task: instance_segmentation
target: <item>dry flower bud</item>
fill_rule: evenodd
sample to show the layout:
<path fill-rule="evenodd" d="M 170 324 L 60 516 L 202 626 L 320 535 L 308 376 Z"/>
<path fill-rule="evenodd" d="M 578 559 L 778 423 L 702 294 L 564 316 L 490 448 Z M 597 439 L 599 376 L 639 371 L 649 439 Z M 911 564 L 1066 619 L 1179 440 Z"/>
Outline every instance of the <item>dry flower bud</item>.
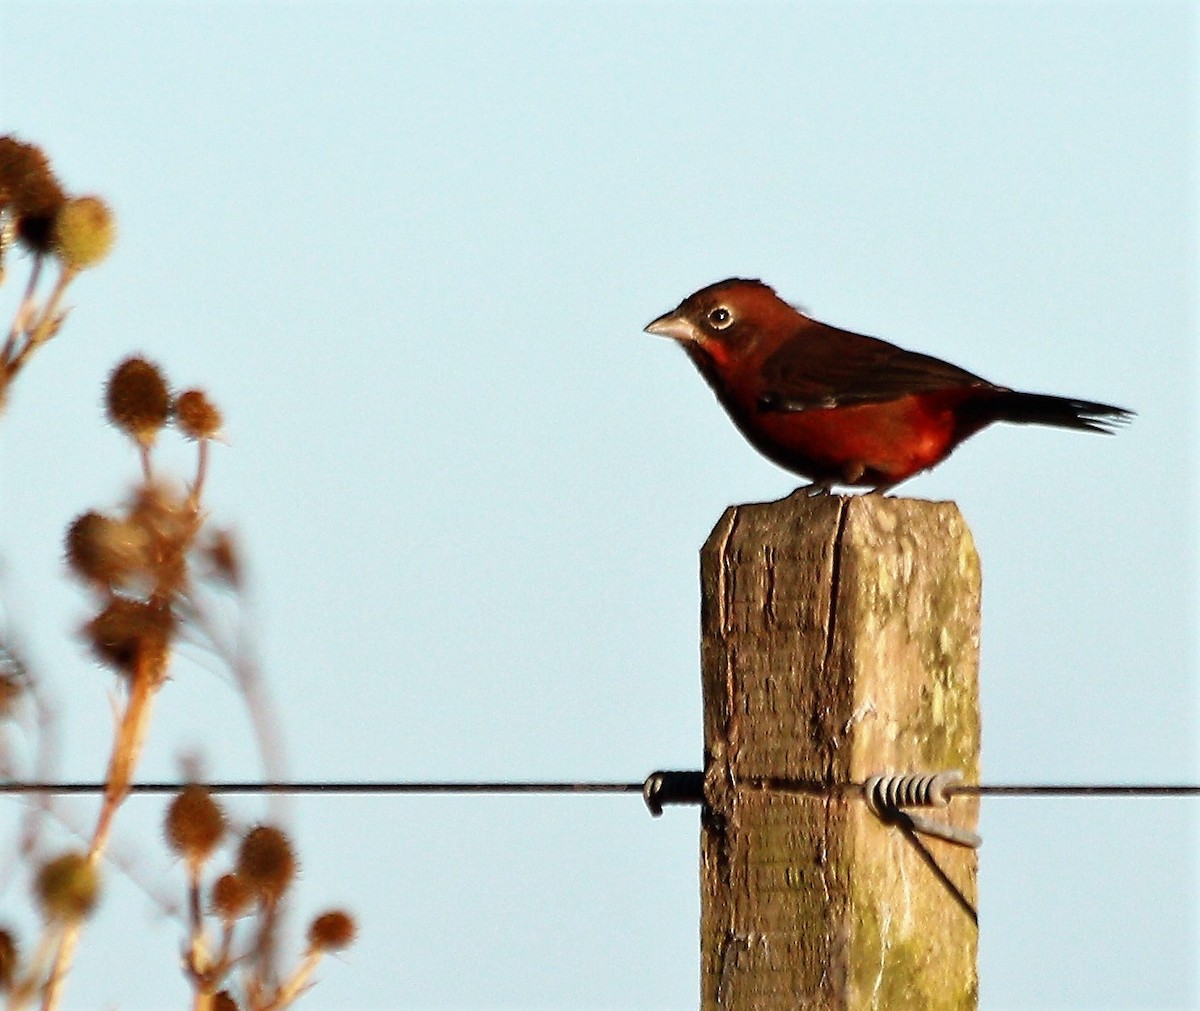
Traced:
<path fill-rule="evenodd" d="M 270 904 L 278 901 L 293 881 L 297 868 L 296 858 L 288 837 L 280 829 L 270 826 L 256 826 L 244 837 L 237 857 L 237 873 L 243 878 L 262 902 Z"/>
<path fill-rule="evenodd" d="M 222 876 L 213 884 L 211 900 L 213 908 L 220 918 L 227 922 L 238 918 L 248 911 L 254 896 L 252 890 L 243 878 L 233 872 Z"/>
<path fill-rule="evenodd" d="M 126 584 L 130 576 L 144 570 L 148 553 L 148 538 L 145 531 L 136 524 L 111 518 L 90 510 L 75 519 L 68 529 L 65 541 L 66 557 L 69 566 L 81 579 L 103 587 Z"/>
<path fill-rule="evenodd" d="M 19 954 L 15 938 L 11 932 L 5 929 L 0 929 L 0 992 L 6 992 L 10 991 L 19 967 Z"/>
<path fill-rule="evenodd" d="M 89 511 L 77 517 L 68 528 L 65 541 L 66 559 L 70 568 L 82 579 L 103 583 L 111 582 L 111 562 L 106 546 L 108 529 L 114 521 L 94 511 Z"/>
<path fill-rule="evenodd" d="M 128 508 L 128 524 L 137 530 L 147 543 L 145 575 L 158 593 L 174 593 L 185 589 L 188 578 L 187 554 L 197 531 L 198 514 L 177 489 L 161 482 L 140 484 Z"/>
<path fill-rule="evenodd" d="M 103 200 L 95 196 L 84 196 L 67 200 L 58 210 L 54 220 L 53 237 L 54 252 L 66 268 L 77 270 L 87 269 L 100 263 L 111 250 L 115 235 L 115 223 L 110 209 Z"/>
<path fill-rule="evenodd" d="M 46 253 L 51 247 L 54 220 L 58 210 L 66 198 L 43 151 L 34 145 L 23 142 L 10 135 L 0 137 L 0 209 L 9 208 L 16 221 L 17 239 L 30 250 L 36 253 Z"/>
<path fill-rule="evenodd" d="M 218 992 L 213 996 L 211 1006 L 211 1011 L 239 1011 L 239 1006 L 233 996 L 226 989 Z"/>
<path fill-rule="evenodd" d="M 98 659 L 118 672 L 131 677 L 138 673 L 140 664 L 148 664 L 152 670 L 160 667 L 165 659 L 174 626 L 174 619 L 170 608 L 164 605 L 119 597 L 110 601 L 102 611 L 84 627 L 84 633 Z"/>
<path fill-rule="evenodd" d="M 164 545 L 179 546 L 183 540 L 189 538 L 195 530 L 195 511 L 189 508 L 186 500 L 178 489 L 162 482 L 141 483 L 137 488 L 128 507 L 128 521 L 143 530 L 146 536 L 159 546 L 160 553 Z"/>
<path fill-rule="evenodd" d="M 96 869 L 82 853 L 68 852 L 44 864 L 38 871 L 34 886 L 35 894 L 44 917 L 49 922 L 72 921 L 86 917 L 93 910 L 99 895 L 99 876 Z"/>
<path fill-rule="evenodd" d="M 157 366 L 143 358 L 134 356 L 120 363 L 110 376 L 106 389 L 106 408 L 109 421 L 146 447 L 152 444 L 158 432 L 167 422 L 170 412 L 170 395 L 165 378 Z"/>
<path fill-rule="evenodd" d="M 174 399 L 173 412 L 177 426 L 186 437 L 195 440 L 213 439 L 219 436 L 222 424 L 221 414 L 208 398 L 204 391 L 197 389 L 191 389 L 180 394 Z"/>
<path fill-rule="evenodd" d="M 23 673 L 9 669 L 4 669 L 0 662 L 0 720 L 10 719 L 14 714 L 17 705 L 27 692 L 27 682 Z M 0 649 L 0 659 L 2 659 L 4 650 Z"/>
<path fill-rule="evenodd" d="M 354 942 L 357 931 L 356 924 L 352 916 L 341 910 L 333 910 L 316 917 L 309 927 L 308 938 L 309 948 L 315 951 L 330 952 L 344 950 Z"/>
<path fill-rule="evenodd" d="M 240 587 L 242 582 L 242 563 L 236 541 L 229 530 L 216 530 L 205 549 L 205 556 L 211 568 L 213 575 L 235 589 Z"/>
<path fill-rule="evenodd" d="M 206 786 L 190 783 L 173 800 L 168 809 L 165 824 L 166 839 L 171 849 L 197 867 L 209 858 L 220 842 L 226 830 L 226 819 L 223 811 Z"/>

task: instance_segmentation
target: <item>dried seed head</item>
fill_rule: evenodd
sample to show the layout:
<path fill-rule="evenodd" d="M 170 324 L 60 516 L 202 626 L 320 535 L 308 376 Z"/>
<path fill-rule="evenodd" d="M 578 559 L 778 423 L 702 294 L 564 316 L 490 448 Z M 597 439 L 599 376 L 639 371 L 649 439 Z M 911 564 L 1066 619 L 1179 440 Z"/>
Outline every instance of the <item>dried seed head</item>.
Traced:
<path fill-rule="evenodd" d="M 58 210 L 65 200 L 65 195 L 53 173 L 44 152 L 34 145 L 22 142 L 10 135 L 0 137 L 0 210 L 10 209 L 15 219 L 18 240 L 32 252 L 45 253 L 51 249 L 54 221 Z"/>
<path fill-rule="evenodd" d="M 44 201 L 37 200 L 37 195 L 54 179 L 47 157 L 41 149 L 35 145 L 20 141 L 13 135 L 0 136 L 0 208 L 10 207 L 18 215 L 32 209 L 44 208 Z"/>
<path fill-rule="evenodd" d="M 78 578 L 102 587 L 126 585 L 132 576 L 143 574 L 147 564 L 149 541 L 145 530 L 136 524 L 108 517 L 90 510 L 75 519 L 68 529 L 65 541 L 66 561 Z"/>
<path fill-rule="evenodd" d="M 241 587 L 242 577 L 242 565 L 239 551 L 233 535 L 227 530 L 218 530 L 213 533 L 204 553 L 214 576 L 235 589 Z"/>
<path fill-rule="evenodd" d="M 139 485 L 128 508 L 127 522 L 145 538 L 147 545 L 144 574 L 159 594 L 172 594 L 185 589 L 188 578 L 188 554 L 197 530 L 199 516 L 178 490 L 163 483 L 144 483 Z"/>
<path fill-rule="evenodd" d="M 119 673 L 133 678 L 140 669 L 159 672 L 164 665 L 174 627 L 174 617 L 169 607 L 160 604 L 118 597 L 110 601 L 100 613 L 84 627 L 84 635 L 99 660 Z"/>
<path fill-rule="evenodd" d="M 213 885 L 211 898 L 213 909 L 223 921 L 228 922 L 236 919 L 245 914 L 249 909 L 254 897 L 252 890 L 243 878 L 233 872 L 222 876 Z"/>
<path fill-rule="evenodd" d="M 168 550 L 181 550 L 185 541 L 190 540 L 196 529 L 196 514 L 178 489 L 161 482 L 142 483 L 137 487 L 128 507 L 128 521 L 138 526 L 157 547 L 157 552 L 161 554 Z"/>
<path fill-rule="evenodd" d="M 192 389 L 179 394 L 174 401 L 173 412 L 177 426 L 186 437 L 195 440 L 204 440 L 218 437 L 222 426 L 222 417 L 217 409 L 208 398 L 204 391 L 197 389 Z"/>
<path fill-rule="evenodd" d="M 221 841 L 226 829 L 226 819 L 223 811 L 206 787 L 196 784 L 189 784 L 173 800 L 168 809 L 165 824 L 166 839 L 172 850 L 189 861 L 194 867 L 198 867 L 208 859 Z"/>
<path fill-rule="evenodd" d="M 167 422 L 170 412 L 170 395 L 165 378 L 157 366 L 143 358 L 134 356 L 120 363 L 110 376 L 106 389 L 106 408 L 109 421 L 144 446 L 151 445 L 159 431 Z"/>
<path fill-rule="evenodd" d="M 49 253 L 53 246 L 53 228 L 55 217 L 55 209 L 49 209 L 42 213 L 31 212 L 24 214 L 17 219 L 17 239 L 26 248 L 32 252 L 39 254 Z M 63 197 L 60 190 L 59 197 Z M 48 192 L 47 197 L 52 197 Z"/>
<path fill-rule="evenodd" d="M 97 196 L 85 196 L 70 199 L 60 206 L 54 219 L 53 236 L 53 250 L 65 267 L 75 270 L 87 269 L 101 262 L 111 250 L 115 235 L 115 222 L 109 206 Z"/>
<path fill-rule="evenodd" d="M 10 991 L 19 967 L 19 954 L 15 938 L 11 932 L 0 928 L 0 992 L 6 992 Z"/>
<path fill-rule="evenodd" d="M 35 895 L 46 922 L 69 922 L 86 917 L 93 910 L 99 895 L 99 876 L 96 869 L 82 853 L 68 852 L 44 864 L 37 873 L 34 885 Z"/>
<path fill-rule="evenodd" d="M 211 1007 L 212 1011 L 239 1011 L 239 1006 L 234 998 L 227 989 L 218 992 L 213 996 Z"/>
<path fill-rule="evenodd" d="M 309 928 L 308 935 L 309 948 L 315 951 L 328 952 L 344 950 L 354 942 L 357 931 L 356 924 L 352 916 L 341 910 L 333 910 L 325 913 L 314 919 Z"/>
<path fill-rule="evenodd" d="M 25 694 L 29 689 L 29 684 L 22 671 L 4 668 L 2 664 L 2 655 L 4 651 L 0 650 L 0 719 L 11 719 L 19 701 L 25 698 Z"/>
<path fill-rule="evenodd" d="M 82 579 L 106 584 L 112 581 L 112 566 L 107 547 L 107 533 L 114 521 L 94 511 L 89 511 L 77 517 L 68 528 L 65 541 L 66 557 L 69 567 Z"/>
<path fill-rule="evenodd" d="M 295 855 L 288 837 L 278 828 L 263 825 L 253 828 L 243 839 L 237 858 L 237 873 L 243 877 L 260 901 L 266 904 L 273 904 L 279 900 L 293 881 L 297 867 Z"/>

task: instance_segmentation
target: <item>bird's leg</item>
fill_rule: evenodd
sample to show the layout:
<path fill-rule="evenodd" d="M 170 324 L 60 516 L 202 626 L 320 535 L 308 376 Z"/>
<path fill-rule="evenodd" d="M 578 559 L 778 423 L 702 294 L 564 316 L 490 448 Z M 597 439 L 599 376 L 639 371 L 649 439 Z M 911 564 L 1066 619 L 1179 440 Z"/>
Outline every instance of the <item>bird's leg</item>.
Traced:
<path fill-rule="evenodd" d="M 909 479 L 913 475 L 908 475 L 897 480 L 878 485 L 870 490 L 869 494 L 878 494 L 882 496 L 887 494 L 894 490 L 898 485 Z"/>
<path fill-rule="evenodd" d="M 828 482 L 814 481 L 808 485 L 802 486 L 796 490 L 807 497 L 816 497 L 832 494 L 832 482 Z"/>

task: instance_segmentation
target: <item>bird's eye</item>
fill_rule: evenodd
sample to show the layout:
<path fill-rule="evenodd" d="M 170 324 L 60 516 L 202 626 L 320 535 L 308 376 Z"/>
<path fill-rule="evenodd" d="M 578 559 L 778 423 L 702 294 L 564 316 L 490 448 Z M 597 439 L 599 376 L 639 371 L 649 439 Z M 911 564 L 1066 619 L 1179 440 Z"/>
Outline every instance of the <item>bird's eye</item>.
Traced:
<path fill-rule="evenodd" d="M 732 313 L 725 306 L 719 306 L 709 311 L 707 319 L 709 323 L 716 329 L 723 329 L 729 326 L 733 321 Z"/>

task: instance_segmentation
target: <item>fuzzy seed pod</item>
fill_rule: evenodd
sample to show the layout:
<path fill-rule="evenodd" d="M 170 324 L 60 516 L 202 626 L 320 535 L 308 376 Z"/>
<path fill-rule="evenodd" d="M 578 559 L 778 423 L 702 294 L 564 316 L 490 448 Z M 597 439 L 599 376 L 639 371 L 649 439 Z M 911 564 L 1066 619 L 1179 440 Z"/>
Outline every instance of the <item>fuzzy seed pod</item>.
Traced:
<path fill-rule="evenodd" d="M 141 483 L 135 490 L 128 506 L 128 522 L 140 529 L 149 540 L 157 546 L 159 556 L 169 550 L 177 550 L 183 547 L 183 541 L 191 537 L 195 530 L 195 515 L 177 489 L 163 482 Z"/>
<path fill-rule="evenodd" d="M 196 441 L 215 438 L 220 434 L 222 419 L 220 412 L 211 402 L 203 390 L 192 389 L 179 394 L 175 399 L 173 406 L 173 413 L 177 427 L 187 437 Z"/>
<path fill-rule="evenodd" d="M 242 916 L 248 911 L 254 896 L 252 891 L 244 879 L 235 873 L 222 875 L 213 885 L 211 899 L 213 909 L 223 921 L 229 922 Z"/>
<path fill-rule="evenodd" d="M 263 904 L 273 904 L 281 898 L 294 879 L 297 868 L 296 858 L 288 837 L 278 828 L 263 825 L 253 828 L 243 839 L 237 858 L 237 872 L 247 883 Z"/>
<path fill-rule="evenodd" d="M 188 554 L 197 532 L 197 513 L 176 487 L 160 482 L 143 483 L 136 488 L 127 508 L 127 523 L 147 543 L 146 560 L 141 573 L 159 595 L 167 596 L 186 591 L 189 575 Z"/>
<path fill-rule="evenodd" d="M 22 142 L 10 135 L 0 137 L 0 210 L 9 209 L 15 219 L 18 240 L 31 252 L 44 253 L 51 249 L 54 223 L 58 211 L 66 198 L 43 151 L 34 145 Z"/>
<path fill-rule="evenodd" d="M 232 534 L 227 530 L 216 530 L 205 548 L 205 556 L 214 576 L 235 589 L 240 587 L 242 582 L 242 564 L 237 545 Z"/>
<path fill-rule="evenodd" d="M 143 358 L 134 356 L 120 363 L 110 376 L 106 389 L 106 410 L 109 421 L 144 446 L 151 445 L 159 431 L 168 421 L 171 405 L 169 390 L 163 374 L 157 366 Z"/>
<path fill-rule="evenodd" d="M 11 932 L 0 928 L 0 992 L 10 992 L 19 967 L 19 954 L 15 938 Z"/>
<path fill-rule="evenodd" d="M 189 861 L 192 866 L 199 867 L 210 857 L 224 835 L 226 828 L 225 814 L 208 789 L 201 785 L 189 784 L 173 800 L 168 809 L 165 821 L 165 833 L 167 842 L 171 849 Z"/>
<path fill-rule="evenodd" d="M 137 524 L 108 517 L 90 510 L 76 518 L 68 529 L 65 541 L 65 552 L 68 565 L 79 578 L 100 587 L 122 586 L 146 568 L 149 544 L 146 531 Z"/>
<path fill-rule="evenodd" d="M 0 722 L 13 718 L 15 710 L 28 691 L 28 683 L 25 675 L 18 669 L 4 669 L 9 666 L 4 662 L 4 658 L 0 655 Z"/>
<path fill-rule="evenodd" d="M 67 269 L 82 270 L 95 266 L 106 258 L 112 247 L 115 235 L 114 218 L 107 204 L 97 196 L 84 196 L 67 200 L 58 210 L 54 220 L 53 247 L 55 253 Z"/>
<path fill-rule="evenodd" d="M 43 865 L 38 871 L 34 885 L 35 896 L 47 922 L 69 922 L 86 917 L 93 909 L 99 896 L 99 876 L 96 869 L 82 853 L 68 852 Z"/>
<path fill-rule="evenodd" d="M 152 671 L 161 666 L 166 657 L 174 627 L 174 618 L 170 608 L 164 605 L 117 597 L 110 601 L 102 611 L 84 627 L 84 635 L 99 660 L 119 673 L 132 677 L 138 673 L 139 665 L 147 664 Z"/>
<path fill-rule="evenodd" d="M 84 580 L 106 584 L 112 582 L 112 564 L 106 546 L 109 530 L 115 521 L 94 511 L 89 511 L 77 517 L 68 528 L 65 540 L 65 550 L 67 563 L 74 573 Z"/>
<path fill-rule="evenodd" d="M 308 930 L 308 941 L 310 949 L 314 951 L 329 952 L 344 950 L 354 942 L 357 931 L 356 924 L 352 916 L 341 910 L 333 910 L 322 914 L 313 920 Z"/>

